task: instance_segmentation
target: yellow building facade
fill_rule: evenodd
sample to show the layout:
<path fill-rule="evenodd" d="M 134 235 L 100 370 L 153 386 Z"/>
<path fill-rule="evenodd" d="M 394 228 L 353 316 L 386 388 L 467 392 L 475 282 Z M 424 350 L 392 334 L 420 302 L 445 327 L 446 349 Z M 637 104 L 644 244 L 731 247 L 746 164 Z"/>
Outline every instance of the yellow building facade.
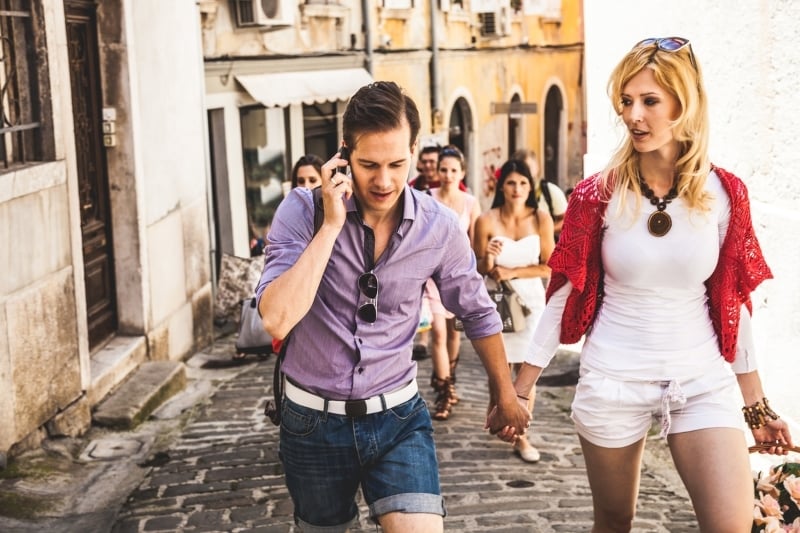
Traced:
<path fill-rule="evenodd" d="M 303 154 L 314 153 L 326 160 L 335 152 L 341 137 L 341 119 L 348 97 L 371 80 L 394 80 L 416 100 L 423 120 L 419 144 L 455 144 L 467 155 L 467 183 L 485 208 L 492 202 L 494 173 L 515 149 L 532 148 L 539 156 L 543 176 L 566 189 L 580 179 L 585 145 L 582 2 L 578 0 L 341 0 L 336 3 L 319 0 L 208 0 L 202 2 L 207 98 L 214 166 L 218 210 L 213 217 L 218 226 L 217 254 L 247 255 L 246 243 L 265 232 L 295 160 Z M 225 146 L 224 152 L 216 152 L 214 147 Z"/>

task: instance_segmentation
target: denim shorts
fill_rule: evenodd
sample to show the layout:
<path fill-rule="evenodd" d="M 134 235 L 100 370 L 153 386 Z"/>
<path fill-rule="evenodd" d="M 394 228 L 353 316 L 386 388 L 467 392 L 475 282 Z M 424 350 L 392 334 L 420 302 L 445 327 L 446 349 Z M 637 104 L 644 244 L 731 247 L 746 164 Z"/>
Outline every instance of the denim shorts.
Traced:
<path fill-rule="evenodd" d="M 372 519 L 390 512 L 425 513 L 445 515 L 444 501 L 441 493 L 431 417 L 424 401 L 418 394 L 406 402 L 381 412 L 360 417 L 335 415 L 301 406 L 287 398 L 283 399 L 279 455 L 283 464 L 287 486 L 293 501 L 295 521 L 305 533 L 345 531 L 359 517 L 356 496 L 360 486 Z"/>

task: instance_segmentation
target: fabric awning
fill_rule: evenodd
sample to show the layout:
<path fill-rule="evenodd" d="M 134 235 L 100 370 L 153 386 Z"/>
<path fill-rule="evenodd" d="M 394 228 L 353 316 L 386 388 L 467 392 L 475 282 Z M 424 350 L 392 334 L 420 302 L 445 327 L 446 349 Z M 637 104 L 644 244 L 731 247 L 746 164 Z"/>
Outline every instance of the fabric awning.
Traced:
<path fill-rule="evenodd" d="M 310 104 L 341 100 L 347 100 L 360 88 L 374 81 L 371 75 L 363 68 L 307 71 L 245 75 L 237 75 L 236 79 L 251 96 L 266 107 L 285 107 L 291 104 L 301 103 Z"/>

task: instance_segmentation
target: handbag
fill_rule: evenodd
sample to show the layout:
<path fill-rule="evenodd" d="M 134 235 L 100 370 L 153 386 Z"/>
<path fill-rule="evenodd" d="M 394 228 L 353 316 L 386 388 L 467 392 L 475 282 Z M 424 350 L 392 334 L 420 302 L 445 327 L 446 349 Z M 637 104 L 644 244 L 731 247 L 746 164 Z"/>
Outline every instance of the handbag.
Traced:
<path fill-rule="evenodd" d="M 527 322 L 526 317 L 532 312 L 523 301 L 511 284 L 506 281 L 502 281 L 496 289 L 489 289 L 489 295 L 495 302 L 503 324 L 503 333 L 518 332 L 524 330 L 527 326 Z"/>
<path fill-rule="evenodd" d="M 526 317 L 531 314 L 531 310 L 508 281 L 502 281 L 498 283 L 494 282 L 495 288 L 486 288 L 491 299 L 495 302 L 502 321 L 504 333 L 518 332 L 524 330 L 527 326 L 527 322 Z M 454 326 L 456 330 L 463 331 L 463 324 L 460 319 L 456 319 Z"/>
<path fill-rule="evenodd" d="M 258 311 L 256 297 L 241 300 L 240 318 L 235 346 L 237 353 L 262 355 L 266 356 L 272 353 L 272 337 L 265 331 Z"/>

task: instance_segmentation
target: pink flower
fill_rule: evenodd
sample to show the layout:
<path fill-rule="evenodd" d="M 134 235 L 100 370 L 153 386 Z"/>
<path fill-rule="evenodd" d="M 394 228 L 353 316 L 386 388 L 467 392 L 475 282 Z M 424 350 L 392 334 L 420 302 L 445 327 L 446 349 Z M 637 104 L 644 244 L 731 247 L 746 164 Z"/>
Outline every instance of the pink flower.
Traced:
<path fill-rule="evenodd" d="M 785 475 L 782 469 L 782 465 L 776 465 L 770 468 L 770 473 L 767 479 L 768 479 L 769 483 L 774 484 L 781 482 Z"/>
<path fill-rule="evenodd" d="M 783 486 L 786 491 L 790 496 L 795 503 L 799 505 L 800 499 L 800 479 L 794 475 L 790 475 L 785 478 L 783 482 Z"/>
<path fill-rule="evenodd" d="M 794 520 L 790 526 L 787 526 L 788 529 L 786 531 L 790 533 L 800 533 L 800 517 L 799 517 Z"/>
<path fill-rule="evenodd" d="M 785 533 L 785 531 L 782 527 L 778 518 L 772 516 L 766 517 L 765 527 L 762 531 L 765 533 Z"/>
<path fill-rule="evenodd" d="M 763 477 L 758 479 L 756 483 L 756 490 L 761 493 L 768 494 L 777 499 L 779 498 L 779 492 L 775 485 L 771 483 L 769 479 Z"/>
<path fill-rule="evenodd" d="M 760 499 L 756 501 L 756 505 L 761 509 L 768 522 L 770 517 L 774 517 L 778 519 L 782 519 L 782 514 L 780 506 L 777 500 L 769 494 L 762 494 Z"/>

